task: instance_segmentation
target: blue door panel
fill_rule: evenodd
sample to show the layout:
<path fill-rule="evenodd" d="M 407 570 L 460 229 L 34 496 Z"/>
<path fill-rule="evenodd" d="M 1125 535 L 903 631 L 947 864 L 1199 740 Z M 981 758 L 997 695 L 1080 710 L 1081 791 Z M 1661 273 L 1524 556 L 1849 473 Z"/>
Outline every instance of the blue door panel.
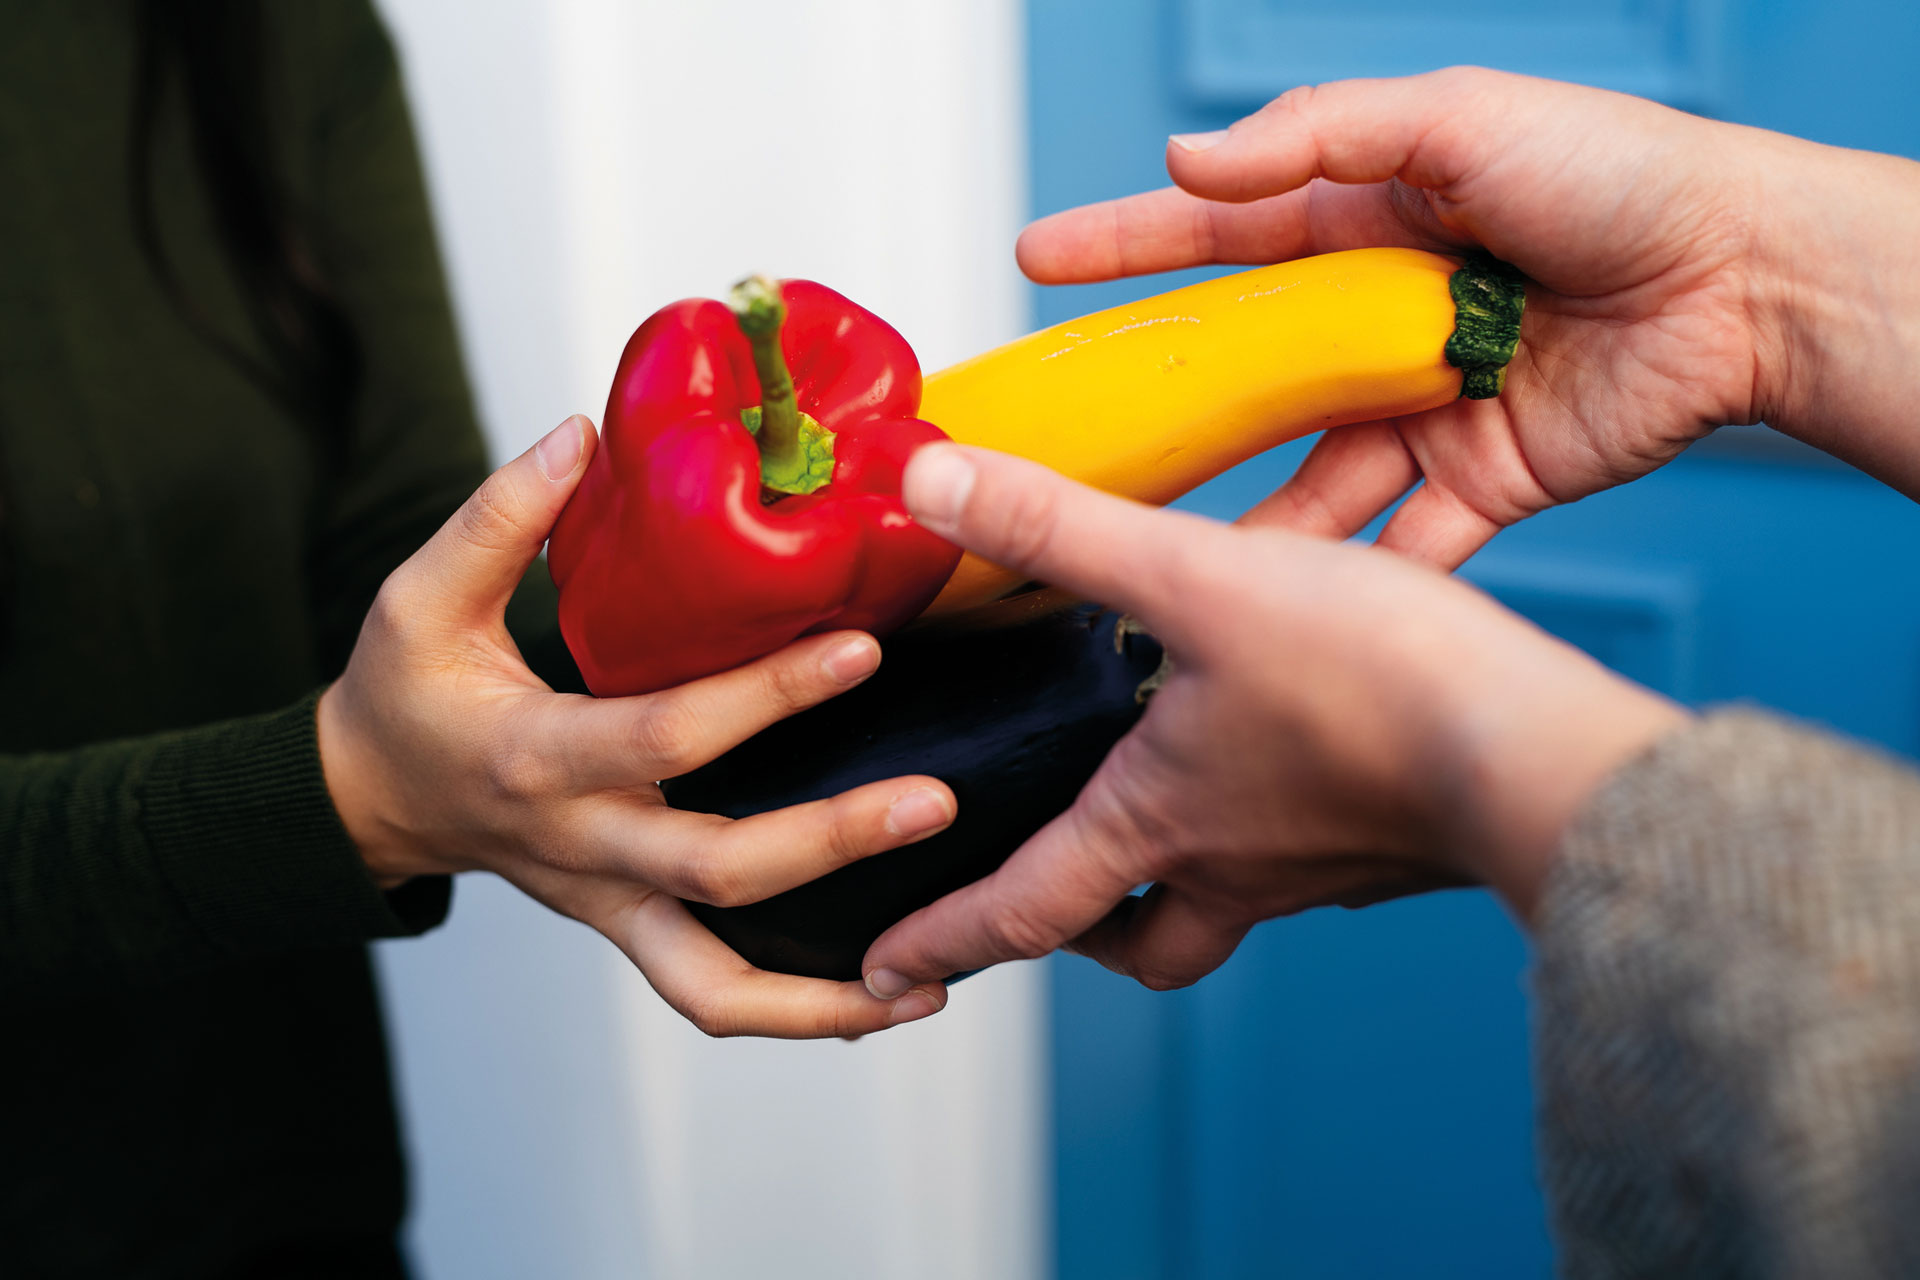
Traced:
<path fill-rule="evenodd" d="M 1431 1274 L 1435 1259 L 1469 1259 L 1471 1275 L 1538 1273 L 1548 1256 L 1544 1225 L 1516 1223 L 1514 1206 L 1534 1203 L 1525 1028 L 1517 979 L 1522 946 L 1484 894 L 1454 894 L 1355 914 L 1323 912 L 1254 933 L 1239 961 L 1193 992 L 1193 1252 L 1199 1263 L 1184 1275 L 1228 1277 L 1316 1274 L 1374 1277 Z M 1468 1155 L 1443 1162 L 1398 1159 L 1396 1148 Z M 1233 1101 L 1264 1098 L 1271 1106 L 1252 1110 Z"/>
<path fill-rule="evenodd" d="M 1205 1280 L 1230 1277 L 1543 1276 L 1553 1263 L 1534 1171 L 1522 938 L 1486 895 L 1466 891 L 1351 912 L 1327 911 L 1262 925 L 1219 973 L 1186 992 L 1153 994 L 1073 957 L 1051 968 L 1058 1273 L 1065 1278 Z M 1909 71 L 1920 59 L 1920 5 L 1890 0 L 1553 0 L 1462 0 L 1439 9 L 1421 0 L 1029 0 L 1032 189 L 1036 214 L 1165 184 L 1160 152 L 1167 133 L 1218 128 L 1301 79 L 1418 70 L 1421 52 L 1645 92 L 1693 109 L 1840 144 L 1920 155 L 1920 104 Z M 1920 757 L 1920 507 L 1851 471 L 1743 432 L 1724 433 L 1649 479 L 1536 518 L 1502 535 L 1462 573 L 1507 605 L 1636 680 L 1695 705 L 1748 699 Z M 1244 510 L 1286 477 L 1308 448 L 1300 441 L 1217 478 L 1181 504 L 1224 519 Z M 1036 292 L 1036 321 L 1047 324 L 1183 283 L 1205 271 Z"/>
<path fill-rule="evenodd" d="M 1191 1162 L 1185 1147 L 1188 1133 L 1184 992 L 1162 1000 L 1136 985 L 1119 981 L 1089 961 L 1064 956 L 1052 962 L 1052 1000 L 1062 1015 L 1056 1022 L 1051 1061 L 1056 1177 L 1056 1245 L 1062 1276 L 1101 1277 L 1105 1280 L 1149 1280 L 1180 1275 L 1191 1232 L 1185 1220 Z"/>
<path fill-rule="evenodd" d="M 1211 106 L 1253 108 L 1275 95 L 1272 87 L 1353 77 L 1412 74 L 1445 65 L 1486 65 L 1593 85 L 1695 107 L 1717 105 L 1723 90 L 1721 57 L 1726 45 L 1724 6 L 1717 0 L 1488 0 L 1438 6 L 1425 0 L 1346 0 L 1336 5 L 1317 0 L 1178 0 L 1174 7 L 1180 16 L 1179 81 L 1190 99 Z"/>

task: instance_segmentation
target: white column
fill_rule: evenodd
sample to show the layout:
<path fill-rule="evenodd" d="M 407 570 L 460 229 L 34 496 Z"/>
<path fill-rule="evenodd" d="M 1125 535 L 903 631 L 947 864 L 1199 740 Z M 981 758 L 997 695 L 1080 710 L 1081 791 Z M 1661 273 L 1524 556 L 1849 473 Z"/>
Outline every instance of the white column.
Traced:
<path fill-rule="evenodd" d="M 1020 0 L 709 0 L 684 2 L 384 0 L 406 62 L 476 390 L 497 455 L 515 453 L 570 411 L 600 412 L 619 348 L 641 318 L 674 297 L 716 294 L 749 269 L 819 278 L 890 319 L 933 369 L 1012 336 L 1026 317 L 1010 247 L 1025 205 Z M 967 981 L 942 1016 L 858 1043 L 708 1042 L 664 1007 L 608 944 L 494 883 L 471 877 L 460 885 L 452 922 L 430 938 L 381 948 L 414 1162 L 416 1259 L 429 1277 L 957 1277 L 1041 1276 L 1048 1229 L 1038 972 L 1017 966 Z"/>

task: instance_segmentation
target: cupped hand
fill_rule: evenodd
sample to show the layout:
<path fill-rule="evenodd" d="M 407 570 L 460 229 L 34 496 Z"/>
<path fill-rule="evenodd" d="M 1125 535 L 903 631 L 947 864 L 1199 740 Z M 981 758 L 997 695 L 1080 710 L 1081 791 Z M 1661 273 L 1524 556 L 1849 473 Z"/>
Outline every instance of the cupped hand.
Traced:
<path fill-rule="evenodd" d="M 924 776 L 873 783 L 825 800 L 735 821 L 668 808 L 656 783 L 698 767 L 773 722 L 857 684 L 876 668 L 881 654 L 873 638 L 857 632 L 810 637 L 744 667 L 643 697 L 600 700 L 554 693 L 526 667 L 503 623 L 504 608 L 585 469 L 596 440 L 591 423 L 576 416 L 489 479 L 431 541 L 384 583 L 345 671 L 319 702 L 320 745 L 326 780 L 345 825 L 378 882 L 390 885 L 419 874 L 488 870 L 613 940 L 671 1005 L 710 1035 L 855 1036 L 937 1012 L 947 997 L 937 981 L 880 1001 L 860 986 L 768 973 L 749 966 L 693 918 L 681 899 L 729 906 L 762 899 L 866 856 L 928 836 L 953 820 L 956 802 L 944 784 Z"/>
<path fill-rule="evenodd" d="M 1561 829 L 1610 771 L 1684 720 L 1685 713 L 1519 619 L 1464 583 L 1406 559 L 1370 548 L 1142 507 L 1073 483 L 1027 461 L 942 444 L 918 453 L 905 475 L 908 506 L 923 524 L 994 561 L 1132 613 L 1168 647 L 1175 667 L 1137 727 L 1117 744 L 1071 807 L 989 876 L 910 917 L 876 940 L 862 967 L 871 991 L 888 997 L 926 980 L 1072 945 L 1156 988 L 1185 985 L 1219 965 L 1257 921 L 1326 903 L 1357 905 L 1436 883 L 1489 882 L 1525 918 Z"/>
<path fill-rule="evenodd" d="M 1522 340 L 1502 397 L 1329 431 L 1295 476 L 1248 518 L 1332 537 L 1350 537 L 1423 479 L 1382 532 L 1378 544 L 1448 568 L 1459 564 L 1504 525 L 1650 472 L 1723 423 L 1751 423 L 1779 407 L 1788 336 L 1783 307 L 1789 286 L 1772 251 L 1782 204 L 1762 184 L 1769 171 L 1804 169 L 1821 147 L 1702 119 L 1619 94 L 1475 69 L 1457 69 L 1403 79 L 1340 82 L 1292 91 L 1222 133 L 1171 139 L 1166 162 L 1177 187 L 1067 211 L 1035 222 L 1020 238 L 1019 262 L 1040 283 L 1085 281 L 1212 263 L 1265 263 L 1362 246 L 1413 246 L 1447 253 L 1476 245 L 1517 266 L 1532 279 Z"/>

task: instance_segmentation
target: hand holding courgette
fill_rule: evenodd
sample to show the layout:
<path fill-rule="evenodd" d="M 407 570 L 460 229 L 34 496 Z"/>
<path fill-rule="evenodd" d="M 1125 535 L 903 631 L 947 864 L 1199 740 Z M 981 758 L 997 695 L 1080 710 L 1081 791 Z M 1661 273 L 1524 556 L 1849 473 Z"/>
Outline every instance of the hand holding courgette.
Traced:
<path fill-rule="evenodd" d="M 1417 250 L 1390 248 L 1324 254 L 1217 278 L 1054 326 L 930 376 L 921 397 L 919 414 L 958 441 L 1026 456 L 1090 486 L 1148 503 L 1167 503 L 1229 468 L 1282 443 L 1324 428 L 1420 412 L 1462 397 L 1495 397 L 1517 344 L 1525 293 L 1516 272 L 1484 255 L 1462 260 Z M 977 607 L 1021 585 L 1017 576 L 968 554 L 927 612 L 932 617 Z"/>

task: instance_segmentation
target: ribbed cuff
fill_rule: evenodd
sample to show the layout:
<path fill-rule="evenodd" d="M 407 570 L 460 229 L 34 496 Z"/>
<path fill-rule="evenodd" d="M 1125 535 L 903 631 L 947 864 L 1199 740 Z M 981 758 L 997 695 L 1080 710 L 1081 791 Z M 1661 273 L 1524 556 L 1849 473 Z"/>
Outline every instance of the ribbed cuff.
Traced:
<path fill-rule="evenodd" d="M 374 938 L 417 934 L 443 921 L 452 895 L 450 877 L 420 877 L 389 893 L 376 886 L 339 818 L 325 784 L 317 742 L 316 692 L 287 709 L 175 734 L 159 744 L 140 790 L 141 819 L 154 859 L 199 927 L 217 947 L 237 953 L 355 943 Z"/>

